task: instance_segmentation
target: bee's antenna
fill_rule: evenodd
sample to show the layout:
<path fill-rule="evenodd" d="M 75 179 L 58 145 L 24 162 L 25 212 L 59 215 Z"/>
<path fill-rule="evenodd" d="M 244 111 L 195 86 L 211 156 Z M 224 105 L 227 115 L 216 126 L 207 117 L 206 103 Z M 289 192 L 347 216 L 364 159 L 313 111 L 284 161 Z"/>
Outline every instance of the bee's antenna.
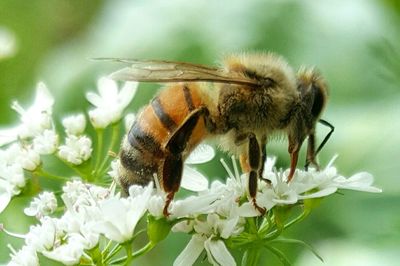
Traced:
<path fill-rule="evenodd" d="M 317 155 L 319 152 L 324 146 L 327 142 L 334 131 L 334 126 L 325 120 L 321 119 L 320 118 L 318 122 L 330 128 L 330 132 L 326 135 L 324 139 L 319 146 L 316 151 L 315 155 Z"/>

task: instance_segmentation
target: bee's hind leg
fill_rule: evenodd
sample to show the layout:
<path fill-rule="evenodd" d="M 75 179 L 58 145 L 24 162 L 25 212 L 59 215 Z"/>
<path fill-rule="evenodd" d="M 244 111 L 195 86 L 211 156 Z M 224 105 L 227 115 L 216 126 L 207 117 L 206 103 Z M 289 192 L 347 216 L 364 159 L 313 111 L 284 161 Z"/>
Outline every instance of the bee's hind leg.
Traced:
<path fill-rule="evenodd" d="M 191 112 L 182 124 L 174 133 L 170 138 L 167 143 L 165 147 L 166 156 L 163 162 L 160 170 L 161 182 L 163 188 L 166 193 L 167 191 L 167 196 L 163 211 L 163 216 L 169 216 L 168 208 L 173 199 L 175 194 L 179 188 L 182 176 L 183 168 L 183 164 L 182 153 L 185 149 L 188 142 L 199 119 L 204 114 L 205 110 L 204 108 L 200 108 Z"/>

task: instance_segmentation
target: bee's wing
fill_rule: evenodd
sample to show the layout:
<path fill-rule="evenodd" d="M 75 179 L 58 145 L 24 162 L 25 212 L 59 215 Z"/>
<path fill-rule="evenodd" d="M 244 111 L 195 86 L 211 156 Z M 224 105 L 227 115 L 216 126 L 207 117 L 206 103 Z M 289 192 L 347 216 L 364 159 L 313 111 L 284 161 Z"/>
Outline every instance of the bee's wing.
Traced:
<path fill-rule="evenodd" d="M 116 80 L 149 82 L 179 82 L 190 81 L 192 82 L 203 81 L 234 84 L 256 86 L 260 84 L 256 81 L 249 78 L 229 75 L 221 69 L 195 64 L 181 62 L 150 60 L 115 59 L 111 58 L 101 58 L 101 60 L 108 60 L 132 64 L 131 66 L 123 68 L 111 74 L 110 77 Z"/>

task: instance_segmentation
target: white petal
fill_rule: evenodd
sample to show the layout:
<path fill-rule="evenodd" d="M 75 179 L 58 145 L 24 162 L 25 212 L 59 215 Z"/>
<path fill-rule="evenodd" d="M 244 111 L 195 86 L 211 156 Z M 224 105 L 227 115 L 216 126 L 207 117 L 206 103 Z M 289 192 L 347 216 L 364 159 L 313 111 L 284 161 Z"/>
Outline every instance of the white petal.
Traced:
<path fill-rule="evenodd" d="M 234 216 L 236 217 L 232 217 L 232 218 L 225 221 L 224 222 L 220 233 L 221 237 L 225 239 L 229 238 L 232 234 L 239 220 L 239 216 Z"/>
<path fill-rule="evenodd" d="M 188 190 L 197 192 L 202 191 L 208 189 L 208 179 L 199 172 L 196 170 L 190 167 L 185 165 L 184 168 L 182 177 L 181 186 L 182 187 Z"/>
<path fill-rule="evenodd" d="M 240 206 L 238 212 L 239 210 L 239 215 L 242 217 L 255 217 L 260 215 L 260 214 L 250 202 L 246 202 Z M 259 201 L 258 204 L 260 204 Z"/>
<path fill-rule="evenodd" d="M 209 261 L 214 265 L 228 266 L 232 266 L 236 265 L 236 263 L 222 240 L 215 240 L 207 239 L 204 244 L 205 248 L 206 249 Z"/>
<path fill-rule="evenodd" d="M 191 196 L 181 200 L 176 201 L 172 206 L 171 211 L 171 217 L 183 217 L 183 216 L 196 214 L 208 212 L 215 207 L 213 203 L 217 203 L 216 201 L 220 196 L 219 194 L 215 194 L 209 193 L 211 194 L 207 194 L 199 196 Z"/>
<path fill-rule="evenodd" d="M 138 82 L 126 82 L 124 86 L 122 88 L 118 96 L 120 100 L 120 108 L 124 109 L 130 103 L 134 96 L 136 92 L 138 86 Z"/>
<path fill-rule="evenodd" d="M 108 100 L 113 102 L 116 100 L 118 93 L 118 88 L 117 83 L 113 80 L 106 77 L 103 77 L 99 79 L 97 83 L 98 90 L 102 99 L 106 101 Z"/>
<path fill-rule="evenodd" d="M 373 176 L 370 174 L 366 172 L 362 172 L 354 175 L 347 179 L 343 178 L 336 178 L 334 181 L 338 184 L 338 188 L 355 190 L 359 191 L 370 192 L 378 193 L 382 192 L 382 190 L 378 188 L 371 186 L 374 180 Z"/>
<path fill-rule="evenodd" d="M 274 202 L 278 204 L 293 204 L 297 202 L 298 198 L 298 196 L 296 192 L 292 190 L 288 190 L 290 191 L 286 191 L 284 195 L 280 195 L 278 198 L 274 198 L 273 201 Z"/>
<path fill-rule="evenodd" d="M 35 101 L 34 105 L 30 108 L 39 108 L 36 110 L 51 111 L 51 108 L 54 103 L 54 98 L 53 98 L 44 82 L 39 82 L 37 85 L 37 89 Z"/>
<path fill-rule="evenodd" d="M 312 193 L 303 195 L 299 195 L 298 198 L 301 199 L 318 198 L 324 197 L 334 193 L 337 191 L 337 187 L 336 187 L 330 186 L 332 187 L 327 187 L 319 191 Z"/>
<path fill-rule="evenodd" d="M 189 156 L 184 163 L 189 164 L 199 164 L 207 162 L 212 160 L 215 156 L 215 152 L 214 148 L 209 145 L 205 144 L 200 144 L 191 152 Z"/>
<path fill-rule="evenodd" d="M 95 106 L 98 107 L 103 105 L 103 103 L 102 99 L 98 94 L 91 92 L 87 92 L 86 94 L 86 98 L 89 102 L 90 103 Z"/>
<path fill-rule="evenodd" d="M 175 260 L 173 265 L 176 266 L 186 266 L 193 265 L 203 250 L 204 248 L 204 242 L 207 238 L 197 235 L 193 235 L 187 246 L 184 249 L 178 256 Z"/>
<path fill-rule="evenodd" d="M 50 251 L 45 250 L 41 253 L 45 256 L 51 259 L 61 262 L 65 265 L 75 265 L 79 262 L 81 257 L 83 254 L 83 247 L 80 245 L 76 245 L 76 243 L 68 243 L 57 247 Z"/>
<path fill-rule="evenodd" d="M 7 207 L 11 199 L 11 194 L 2 187 L 0 187 L 0 213 Z"/>

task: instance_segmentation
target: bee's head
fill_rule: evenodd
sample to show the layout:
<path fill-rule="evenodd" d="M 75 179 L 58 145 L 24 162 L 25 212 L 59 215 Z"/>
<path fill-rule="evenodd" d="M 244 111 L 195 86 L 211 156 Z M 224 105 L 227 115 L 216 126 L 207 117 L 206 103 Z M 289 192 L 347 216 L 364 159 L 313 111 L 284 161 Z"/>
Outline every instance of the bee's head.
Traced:
<path fill-rule="evenodd" d="M 307 69 L 302 67 L 297 73 L 298 89 L 302 99 L 304 116 L 308 118 L 306 122 L 306 126 L 309 130 L 313 130 L 325 107 L 328 97 L 328 89 L 326 84 L 324 80 L 320 74 L 316 70 L 312 68 Z"/>

